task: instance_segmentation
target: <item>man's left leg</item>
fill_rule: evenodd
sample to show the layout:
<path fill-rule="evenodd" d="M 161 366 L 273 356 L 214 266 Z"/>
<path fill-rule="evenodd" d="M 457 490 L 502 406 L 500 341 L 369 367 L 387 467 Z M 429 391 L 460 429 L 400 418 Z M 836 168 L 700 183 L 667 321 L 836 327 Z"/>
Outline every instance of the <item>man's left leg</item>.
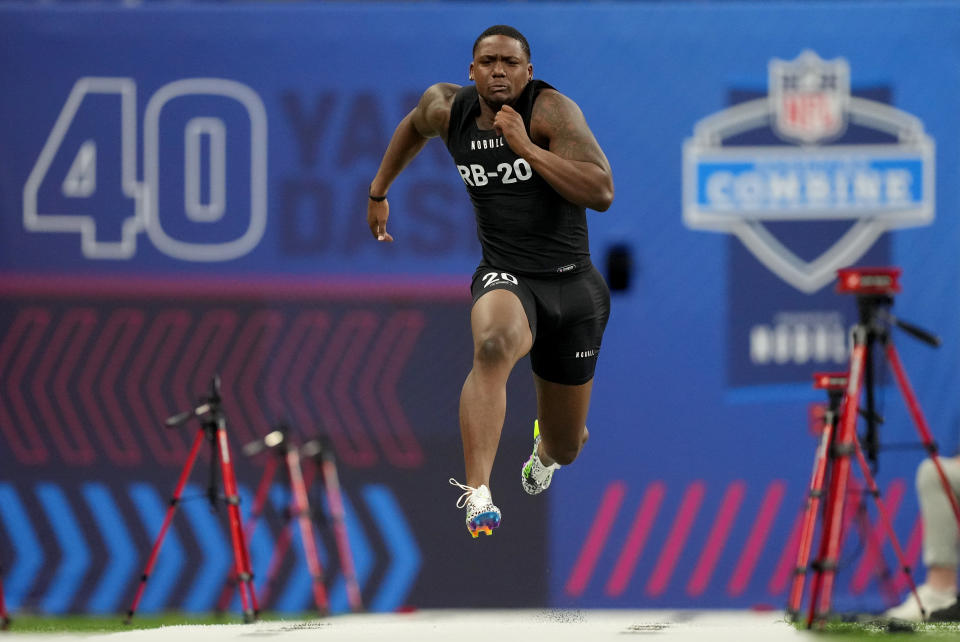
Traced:
<path fill-rule="evenodd" d="M 538 417 L 535 427 L 535 444 L 534 451 L 522 469 L 522 484 L 528 494 L 539 494 L 551 484 L 553 472 L 561 466 L 570 464 L 576 459 L 590 435 L 585 424 L 592 390 L 592 380 L 580 385 L 569 385 L 549 382 L 534 374 L 538 406 Z"/>
<path fill-rule="evenodd" d="M 538 292 L 551 314 L 544 314 L 539 320 L 541 329 L 538 340 L 530 352 L 537 398 L 538 411 L 533 452 L 522 469 L 522 484 L 528 494 L 537 494 L 549 487 L 555 468 L 572 463 L 578 456 L 589 435 L 586 425 L 590 402 L 595 368 L 610 310 L 610 294 L 602 276 L 594 267 L 587 271 L 556 283 L 540 283 Z"/>
<path fill-rule="evenodd" d="M 537 396 L 539 429 L 541 440 L 537 451 L 541 461 L 548 466 L 553 464 L 568 465 L 576 459 L 589 436 L 586 423 L 592 389 L 592 380 L 580 385 L 568 385 L 550 382 L 534 375 Z"/>

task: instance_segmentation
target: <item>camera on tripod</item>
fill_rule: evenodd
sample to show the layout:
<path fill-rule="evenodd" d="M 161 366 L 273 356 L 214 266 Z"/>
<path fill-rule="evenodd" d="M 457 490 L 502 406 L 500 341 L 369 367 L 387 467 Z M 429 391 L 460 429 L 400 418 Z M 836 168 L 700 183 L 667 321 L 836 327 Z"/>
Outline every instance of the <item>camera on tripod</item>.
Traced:
<path fill-rule="evenodd" d="M 831 392 L 835 391 L 842 392 L 846 389 L 848 380 L 846 372 L 840 373 L 828 373 L 818 372 L 813 375 L 813 387 L 816 389 L 822 389 Z"/>
<path fill-rule="evenodd" d="M 902 572 L 917 602 L 921 602 L 911 571 L 882 502 L 875 479 L 879 444 L 877 427 L 884 419 L 875 412 L 874 367 L 876 359 L 883 359 L 889 366 L 923 444 L 935 466 L 958 524 L 960 520 L 960 505 L 940 465 L 936 445 L 893 341 L 891 325 L 935 348 L 941 343 L 938 336 L 897 318 L 890 313 L 895 294 L 900 292 L 900 267 L 851 267 L 838 270 L 837 293 L 856 295 L 859 321 L 851 330 L 852 343 L 848 370 L 844 373 L 814 373 L 814 387 L 827 391 L 830 401 L 821 434 L 805 510 L 794 579 L 789 596 L 787 612 L 791 618 L 798 618 L 803 598 L 804 578 L 809 571 L 813 572 L 806 626 L 811 629 L 815 621 L 822 626 L 830 612 L 833 587 L 839 566 L 845 525 L 845 501 L 849 492 L 848 483 L 853 460 L 860 466 L 870 495 L 874 498 L 881 521 L 894 548 Z M 821 518 L 822 524 L 815 561 L 810 562 L 816 523 Z M 862 441 L 857 432 L 858 418 L 866 418 L 867 425 Z"/>
<path fill-rule="evenodd" d="M 897 267 L 851 267 L 838 270 L 837 292 L 865 296 L 887 296 L 901 292 L 899 280 L 901 269 Z"/>
<path fill-rule="evenodd" d="M 888 310 L 893 304 L 893 295 L 901 292 L 899 277 L 902 270 L 898 267 L 851 267 L 837 270 L 838 278 L 836 289 L 838 293 L 857 295 L 860 320 L 860 324 L 874 331 L 880 325 L 893 324 L 913 337 L 933 347 L 940 347 L 940 338 L 934 334 L 892 315 Z M 886 343 L 888 337 L 880 336 L 881 343 Z"/>

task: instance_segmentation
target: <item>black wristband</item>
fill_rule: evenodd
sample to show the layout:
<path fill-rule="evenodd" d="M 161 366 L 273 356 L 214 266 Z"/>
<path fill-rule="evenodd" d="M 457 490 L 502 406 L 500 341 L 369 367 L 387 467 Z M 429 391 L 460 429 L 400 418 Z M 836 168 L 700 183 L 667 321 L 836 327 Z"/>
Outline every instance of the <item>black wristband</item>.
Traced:
<path fill-rule="evenodd" d="M 386 200 L 387 199 L 387 195 L 386 194 L 382 196 L 376 196 L 372 195 L 368 190 L 368 198 L 372 201 L 377 202 L 381 202 Z"/>

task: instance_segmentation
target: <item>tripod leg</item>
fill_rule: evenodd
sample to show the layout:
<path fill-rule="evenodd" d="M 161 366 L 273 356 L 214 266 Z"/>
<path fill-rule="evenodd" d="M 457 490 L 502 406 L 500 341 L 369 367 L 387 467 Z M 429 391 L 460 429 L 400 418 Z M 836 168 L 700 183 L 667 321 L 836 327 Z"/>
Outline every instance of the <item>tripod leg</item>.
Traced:
<path fill-rule="evenodd" d="M 290 547 L 291 535 L 291 523 L 289 517 L 283 527 L 276 541 L 267 572 L 267 575 L 263 583 L 260 596 L 261 603 L 268 604 L 270 597 L 270 589 L 277 574 L 281 567 L 283 559 Z"/>
<path fill-rule="evenodd" d="M 838 550 L 842 549 L 847 538 L 849 529 L 855 518 L 856 505 L 850 502 L 846 503 L 843 510 L 839 527 L 831 526 L 832 515 L 830 508 L 834 505 L 831 493 L 832 480 L 834 475 L 834 464 L 832 455 L 826 483 L 828 487 L 824 493 L 821 503 L 821 510 L 823 522 L 816 558 L 809 565 L 814 574 L 810 592 L 809 605 L 810 611 L 805 622 L 806 627 L 811 629 L 814 618 L 815 607 L 819 602 L 824 582 L 824 569 L 831 565 L 823 561 L 829 559 L 827 551 L 828 539 L 824 537 L 824 533 L 828 532 L 833 528 L 841 528 Z M 848 478 L 848 483 L 846 491 L 847 496 L 857 494 L 861 492 L 855 478 Z"/>
<path fill-rule="evenodd" d="M 250 622 L 256 619 L 258 610 L 253 585 L 253 578 L 249 561 L 249 553 L 247 549 L 239 508 L 239 500 L 233 466 L 230 455 L 225 426 L 225 422 L 222 417 L 218 421 L 216 432 L 218 449 L 228 513 L 235 564 L 235 570 L 239 583 L 244 622 Z"/>
<path fill-rule="evenodd" d="M 277 468 L 277 460 L 271 457 L 267 460 L 254 496 L 250 517 L 244 527 L 245 538 L 249 543 L 259 519 L 263 512 L 269 489 Z M 234 571 L 230 576 L 225 584 L 217 605 L 217 610 L 221 612 L 226 611 L 229 605 L 229 601 L 233 592 L 233 585 L 238 582 Z"/>
<path fill-rule="evenodd" d="M 831 407 L 828 413 L 816 454 L 811 482 L 804 515 L 796 566 L 788 600 L 787 614 L 791 620 L 796 621 L 801 606 L 805 577 L 807 573 L 812 541 L 829 460 L 828 455 L 837 421 L 836 409 Z"/>
<path fill-rule="evenodd" d="M 856 524 L 859 531 L 861 540 L 865 546 L 863 561 L 860 568 L 864 568 L 868 562 L 875 564 L 874 573 L 878 580 L 882 589 L 886 594 L 890 605 L 894 604 L 897 600 L 898 594 L 893 585 L 890 571 L 884 559 L 882 552 L 883 540 L 878 537 L 876 530 L 872 527 L 867 512 L 866 500 L 863 494 L 868 494 L 874 497 L 875 501 L 879 501 L 879 490 L 875 491 L 868 488 L 861 493 L 861 497 L 856 509 Z M 861 591 L 864 584 L 859 579 L 863 576 L 859 572 L 854 576 L 853 587 L 854 593 L 858 592 L 858 585 Z"/>
<path fill-rule="evenodd" d="M 313 580 L 313 591 L 314 599 L 318 612 L 325 614 L 330 610 L 324 582 L 323 570 L 317 552 L 308 499 L 303 479 L 299 453 L 294 448 L 287 452 L 287 461 L 293 499 L 292 513 L 297 519 L 300 529 L 302 543 L 307 564 Z"/>
<path fill-rule="evenodd" d="M 899 387 L 903 395 L 923 443 L 929 453 L 950 503 L 959 527 L 960 527 L 960 505 L 947 477 L 941 465 L 937 451 L 937 447 L 919 404 L 907 377 L 905 370 L 893 342 L 888 340 L 885 347 L 886 355 L 895 375 Z"/>
<path fill-rule="evenodd" d="M 862 386 L 867 346 L 865 326 L 859 325 L 853 329 L 854 345 L 851 355 L 847 389 L 843 400 L 840 423 L 835 445 L 832 450 L 835 458 L 826 508 L 827 513 L 822 534 L 821 551 L 807 623 L 809 629 L 815 619 L 822 623 L 830 610 L 832 593 L 842 538 L 844 503 L 849 479 L 850 465 L 849 457 L 854 451 L 859 398 Z"/>
<path fill-rule="evenodd" d="M 919 595 L 904 553 L 895 533 L 886 510 L 880 499 L 880 492 L 870 471 L 869 467 L 858 442 L 855 442 L 856 455 L 869 489 L 874 498 L 881 521 L 895 551 L 900 567 L 921 610 L 922 618 L 926 620 L 927 615 Z"/>
<path fill-rule="evenodd" d="M 194 465 L 205 435 L 205 430 L 201 427 L 197 432 L 186 462 L 182 470 L 164 518 L 160 531 L 154 544 L 145 569 L 142 575 L 133 601 L 126 618 L 126 623 L 130 623 L 143 595 L 147 581 L 152 572 L 158 557 L 162 544 L 175 512 L 184 488 L 189 478 L 190 473 Z"/>
<path fill-rule="evenodd" d="M 820 538 L 815 561 L 810 565 L 813 571 L 808 608 L 808 615 L 805 622 L 806 628 L 811 629 L 815 611 L 815 606 L 819 599 L 823 583 L 823 568 L 820 562 L 826 558 L 826 539 L 825 534 L 831 530 L 831 520 L 833 516 L 832 508 L 834 501 L 832 480 L 835 476 L 834 463 L 834 455 L 831 448 L 827 455 L 829 459 L 827 466 L 827 472 L 829 476 L 826 489 L 823 494 L 822 518 L 823 522 L 821 527 Z"/>
<path fill-rule="evenodd" d="M 345 522 L 345 513 L 342 495 L 335 463 L 331 456 L 327 456 L 322 460 L 321 469 L 324 485 L 333 523 L 341 566 L 344 574 L 348 595 L 348 600 L 352 611 L 358 612 L 363 609 L 362 599 L 357 578 Z"/>

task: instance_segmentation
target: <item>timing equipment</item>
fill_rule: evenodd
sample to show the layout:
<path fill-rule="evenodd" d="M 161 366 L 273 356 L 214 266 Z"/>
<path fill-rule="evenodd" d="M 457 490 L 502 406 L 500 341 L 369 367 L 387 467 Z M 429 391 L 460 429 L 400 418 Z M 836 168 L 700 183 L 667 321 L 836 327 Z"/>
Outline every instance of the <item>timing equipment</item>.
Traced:
<path fill-rule="evenodd" d="M 894 325 L 912 336 L 934 347 L 940 344 L 939 338 L 925 330 L 896 318 L 888 311 L 893 304 L 893 295 L 900 292 L 899 268 L 886 267 L 876 268 L 857 267 L 838 270 L 837 292 L 856 295 L 859 318 L 851 333 L 852 345 L 845 385 L 837 374 L 817 375 L 816 386 L 827 390 L 831 398 L 831 408 L 818 451 L 807 511 L 807 520 L 815 519 L 822 495 L 823 521 L 817 559 L 810 567 L 814 570 L 806 627 L 811 628 L 815 620 L 821 626 L 830 612 L 832 591 L 838 565 L 844 525 L 844 505 L 848 489 L 851 455 L 855 455 L 864 473 L 870 492 L 876 496 L 879 492 L 873 479 L 876 468 L 878 444 L 876 426 L 882 421 L 874 408 L 873 348 L 879 345 L 896 378 L 896 382 L 924 446 L 935 466 L 958 523 L 960 525 L 960 508 L 937 456 L 937 448 L 892 339 L 890 326 Z M 789 599 L 788 612 L 795 616 L 800 607 L 803 578 L 797 578 Z M 903 571 L 909 578 L 909 570 L 882 506 L 879 514 L 894 544 Z M 812 527 L 806 523 L 803 536 L 808 540 L 802 545 L 796 573 L 806 572 L 806 561 L 802 556 L 804 547 L 809 551 Z M 865 416 L 867 426 L 862 449 L 856 430 L 859 415 Z M 829 467 L 829 478 L 824 495 L 823 488 Z M 916 597 L 916 590 L 911 577 L 910 584 Z M 860 404 L 861 392 L 864 397 L 864 408 Z"/>
<path fill-rule="evenodd" d="M 837 447 L 833 442 L 840 416 L 841 403 L 848 381 L 847 373 L 815 373 L 813 388 L 826 390 L 828 397 L 828 405 L 824 415 L 819 445 L 816 452 L 812 477 L 801 528 L 797 560 L 788 600 L 787 615 L 793 622 L 799 618 L 805 578 L 809 570 L 815 570 L 815 582 L 819 580 L 821 573 L 828 568 L 835 570 L 836 563 L 825 561 L 822 540 L 818 559 L 808 567 L 813 538 L 825 482 L 832 474 L 832 468 L 837 458 L 850 456 L 849 447 L 845 450 Z M 890 539 L 902 571 L 916 599 L 920 601 L 911 572 L 886 510 L 880 499 L 880 493 L 858 440 L 853 439 L 854 450 L 870 495 L 873 497 L 882 525 Z M 872 533 L 868 524 L 863 526 L 863 536 L 871 537 Z M 825 504 L 827 520 L 833 513 Z M 875 548 L 879 552 L 879 543 L 871 541 Z M 820 533 L 826 533 L 825 523 Z M 888 573 L 881 573 L 881 577 L 887 577 Z"/>
<path fill-rule="evenodd" d="M 286 521 L 280 535 L 276 541 L 260 597 L 263 603 L 267 602 L 269 589 L 289 547 L 293 519 L 299 526 L 305 560 L 311 576 L 314 602 L 318 612 L 323 616 L 329 613 L 329 604 L 323 568 L 317 551 L 312 519 L 316 516 L 323 517 L 311 510 L 307 491 L 308 485 L 301 467 L 302 458 L 312 459 L 320 466 L 324 484 L 327 490 L 327 501 L 336 536 L 341 569 L 345 580 L 349 605 L 353 612 L 362 611 L 363 607 L 343 517 L 343 502 L 332 452 L 321 439 L 315 439 L 298 448 L 291 439 L 289 427 L 282 423 L 262 438 L 246 444 L 242 449 L 245 455 L 252 458 L 266 451 L 276 456 L 266 459 L 263 472 L 255 493 L 250 516 L 245 526 L 246 536 L 251 537 L 263 513 L 277 468 L 282 466 L 286 468 L 290 494 L 290 506 L 285 513 Z M 225 610 L 232 593 L 232 584 L 228 582 L 219 600 L 218 610 Z"/>
<path fill-rule="evenodd" d="M 127 614 L 126 623 L 130 623 L 143 595 L 146 583 L 154 568 L 163 542 L 205 437 L 210 443 L 210 453 L 211 457 L 210 478 L 207 495 L 212 507 L 216 508 L 218 499 L 217 462 L 221 473 L 234 557 L 234 573 L 240 584 L 240 593 L 244 622 L 251 622 L 257 619 L 259 611 L 255 593 L 249 554 L 239 508 L 240 500 L 232 461 L 227 441 L 226 420 L 222 407 L 219 375 L 213 375 L 209 395 L 200 400 L 198 407 L 170 417 L 164 422 L 168 428 L 176 428 L 195 417 L 201 421 L 186 462 L 182 470 L 158 535 L 141 578 L 132 604 Z"/>

